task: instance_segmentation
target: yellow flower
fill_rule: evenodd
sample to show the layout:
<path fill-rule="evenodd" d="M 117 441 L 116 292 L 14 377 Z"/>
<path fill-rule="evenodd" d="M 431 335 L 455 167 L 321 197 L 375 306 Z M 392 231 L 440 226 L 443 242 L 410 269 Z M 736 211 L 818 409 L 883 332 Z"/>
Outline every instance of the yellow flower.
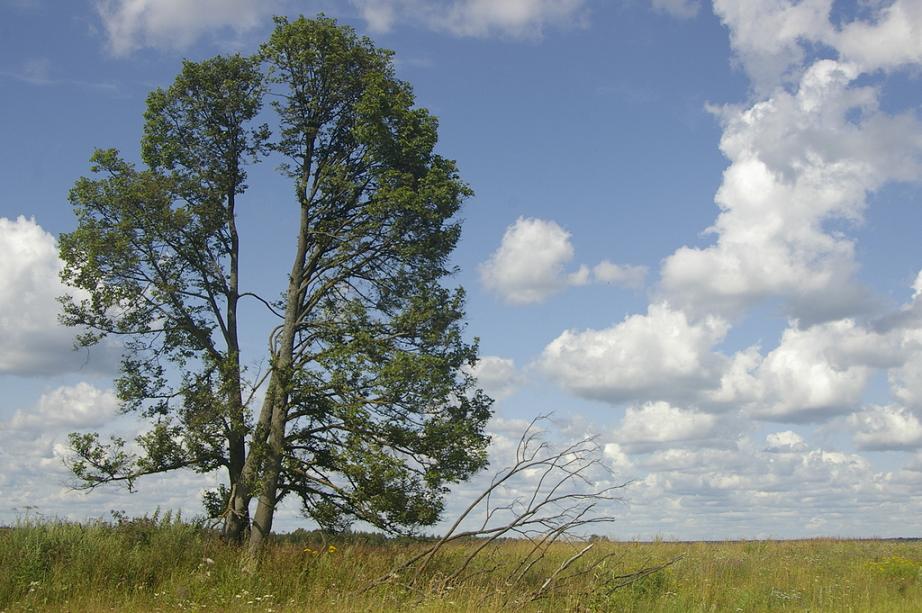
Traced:
<path fill-rule="evenodd" d="M 336 552 L 336 547 L 333 545 L 329 545 L 327 548 L 327 553 L 331 554 Z"/>
<path fill-rule="evenodd" d="M 309 547 L 306 547 L 303 551 L 308 554 L 312 555 L 316 555 L 318 552 L 314 550 Z"/>

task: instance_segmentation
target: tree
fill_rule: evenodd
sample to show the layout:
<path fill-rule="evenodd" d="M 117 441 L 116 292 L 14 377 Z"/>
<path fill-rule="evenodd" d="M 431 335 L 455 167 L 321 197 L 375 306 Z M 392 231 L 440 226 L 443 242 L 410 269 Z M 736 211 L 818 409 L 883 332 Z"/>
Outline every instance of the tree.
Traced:
<path fill-rule="evenodd" d="M 281 20 L 256 59 L 216 58 L 200 64 L 186 63 L 174 86 L 150 96 L 142 152 L 147 168 L 139 172 L 111 151 L 96 153 L 94 169 L 108 176 L 79 180 L 71 195 L 78 218 L 78 230 L 61 238 L 64 280 L 88 293 L 86 300 L 65 300 L 64 322 L 88 328 L 79 343 L 91 345 L 110 333 L 126 336 L 126 353 L 117 390 L 126 410 L 140 410 L 156 423 L 138 442 L 143 453 L 133 456 L 120 439 L 104 445 L 95 434 L 74 435 L 75 473 L 88 487 L 186 466 L 203 472 L 226 467 L 229 484 L 209 500 L 222 508 L 228 537 L 241 538 L 253 497 L 258 498 L 250 535 L 251 552 L 257 550 L 270 532 L 276 506 L 288 494 L 299 497 L 304 513 L 328 530 L 340 529 L 356 518 L 390 531 L 408 530 L 437 521 L 448 484 L 463 480 L 484 466 L 490 402 L 463 368 L 477 362 L 477 348 L 463 339 L 463 290 L 448 287 L 449 257 L 461 234 L 455 215 L 470 190 L 460 179 L 454 163 L 436 154 L 437 122 L 425 109 L 416 108 L 411 87 L 395 77 L 390 53 L 329 18 Z M 244 191 L 244 165 L 268 152 L 283 159 L 282 172 L 291 182 L 299 218 L 292 265 L 280 300 L 256 297 L 280 318 L 269 334 L 269 363 L 263 405 L 252 416 L 246 394 L 260 383 L 245 381 L 237 338 L 237 300 L 250 294 L 239 290 L 235 197 Z M 267 127 L 252 125 L 267 94 L 278 119 L 271 137 Z"/>

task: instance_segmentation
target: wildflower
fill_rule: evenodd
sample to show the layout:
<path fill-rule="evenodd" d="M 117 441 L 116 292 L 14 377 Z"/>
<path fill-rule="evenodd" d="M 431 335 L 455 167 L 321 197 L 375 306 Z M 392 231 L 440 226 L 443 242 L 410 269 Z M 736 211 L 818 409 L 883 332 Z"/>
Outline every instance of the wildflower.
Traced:
<path fill-rule="evenodd" d="M 333 545 L 329 545 L 327 548 L 327 553 L 331 554 L 336 552 L 337 548 Z"/>

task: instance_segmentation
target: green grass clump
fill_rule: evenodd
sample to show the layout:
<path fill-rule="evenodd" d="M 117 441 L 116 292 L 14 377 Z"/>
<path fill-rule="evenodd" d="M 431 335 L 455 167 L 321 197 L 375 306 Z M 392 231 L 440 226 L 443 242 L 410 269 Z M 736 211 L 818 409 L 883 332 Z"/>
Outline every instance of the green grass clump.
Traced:
<path fill-rule="evenodd" d="M 480 541 L 459 542 L 445 548 L 422 573 L 412 572 L 368 590 L 364 589 L 427 544 L 408 540 L 392 541 L 373 535 L 344 535 L 325 539 L 307 532 L 276 538 L 268 547 L 255 572 L 248 572 L 240 549 L 222 542 L 213 532 L 168 515 L 106 523 L 25 522 L 0 532 L 0 612 L 27 611 L 337 611 L 422 611 L 616 611 L 651 612 L 722 611 L 922 611 L 922 543 L 906 541 L 864 541 L 828 540 L 709 543 L 623 543 L 600 540 L 571 570 L 587 570 L 563 582 L 546 597 L 531 603 L 515 602 L 534 590 L 579 548 L 559 543 L 519 581 L 507 581 L 510 571 L 531 547 L 524 541 L 504 541 L 486 549 L 472 564 L 461 581 L 445 582 Z M 676 563 L 616 590 L 626 573 L 681 557 Z"/>

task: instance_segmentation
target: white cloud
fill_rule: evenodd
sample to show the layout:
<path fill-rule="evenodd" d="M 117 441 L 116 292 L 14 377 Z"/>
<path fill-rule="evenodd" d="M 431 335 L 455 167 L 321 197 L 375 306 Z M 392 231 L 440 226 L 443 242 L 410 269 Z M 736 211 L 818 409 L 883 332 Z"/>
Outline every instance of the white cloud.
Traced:
<path fill-rule="evenodd" d="M 11 523 L 29 507 L 43 517 L 83 521 L 89 518 L 105 517 L 110 509 L 121 509 L 133 516 L 149 513 L 158 507 L 164 510 L 182 510 L 189 515 L 201 512 L 200 495 L 205 488 L 215 487 L 217 474 L 202 475 L 185 472 L 176 472 L 161 476 L 146 477 L 141 480 L 138 493 L 132 495 L 123 487 L 106 487 L 84 492 L 72 489 L 74 480 L 66 465 L 73 455 L 68 442 L 68 433 L 77 430 L 99 430 L 103 439 L 115 432 L 130 440 L 146 427 L 133 417 L 120 415 L 117 409 L 117 402 L 111 390 L 98 388 L 85 381 L 72 385 L 59 387 L 43 393 L 31 407 L 13 412 L 0 398 L 0 415 L 10 415 L 8 419 L 0 422 L 0 495 L 4 502 L 0 509 L 0 524 Z"/>
<path fill-rule="evenodd" d="M 726 370 L 720 391 L 713 399 L 732 404 L 740 403 L 749 415 L 762 420 L 792 422 L 816 421 L 851 410 L 858 405 L 875 366 L 893 365 L 896 348 L 885 338 L 868 331 L 848 319 L 801 329 L 795 324 L 785 330 L 778 346 L 761 359 L 749 350 L 741 354 L 738 367 Z"/>
<path fill-rule="evenodd" d="M 539 303 L 568 286 L 583 286 L 592 282 L 612 284 L 635 288 L 642 286 L 647 270 L 644 266 L 620 265 L 604 260 L 591 269 L 585 265 L 580 265 L 575 271 L 567 272 L 566 267 L 573 260 L 575 251 L 571 241 L 571 234 L 554 221 L 535 218 L 520 217 L 506 229 L 499 248 L 480 267 L 481 280 L 487 288 L 499 294 L 506 303 L 517 305 Z"/>
<path fill-rule="evenodd" d="M 714 0 L 714 11 L 730 31 L 730 42 L 738 60 L 752 80 L 758 92 L 769 91 L 781 82 L 798 77 L 809 48 L 823 45 L 842 60 L 857 63 L 863 72 L 872 72 L 879 69 L 891 70 L 922 62 L 922 6 L 915 0 L 897 0 L 885 3 L 864 3 L 867 15 L 836 27 L 830 20 L 834 0 Z"/>
<path fill-rule="evenodd" d="M 629 457 L 622 447 L 622 446 L 617 443 L 608 443 L 604 445 L 603 450 L 604 457 L 610 462 L 613 467 L 620 469 L 632 468 L 632 463 Z"/>
<path fill-rule="evenodd" d="M 788 430 L 779 432 L 771 433 L 766 436 L 766 446 L 763 451 L 774 453 L 788 453 L 805 451 L 807 446 L 802 437 L 792 431 Z"/>
<path fill-rule="evenodd" d="M 779 88 L 771 97 L 746 109 L 725 106 L 719 113 L 725 126 L 720 148 L 731 161 L 715 199 L 722 210 L 709 232 L 718 236 L 715 244 L 704 248 L 682 247 L 663 262 L 662 291 L 674 304 L 693 313 L 718 312 L 732 317 L 765 298 L 783 298 L 790 313 L 806 323 L 839 318 L 865 311 L 872 305 L 868 292 L 854 282 L 854 243 L 846 235 L 827 229 L 831 220 L 860 223 L 866 206 L 866 195 L 891 180 L 914 180 L 922 170 L 922 125 L 912 114 L 888 115 L 878 110 L 878 89 L 852 85 L 859 74 L 854 66 L 827 60 L 818 62 L 805 72 L 795 93 Z"/>
<path fill-rule="evenodd" d="M 74 331 L 59 324 L 57 318 L 60 307 L 56 298 L 70 291 L 59 280 L 60 263 L 54 237 L 42 229 L 34 220 L 21 216 L 14 220 L 0 217 L 0 339 L 0 373 L 26 375 L 51 374 L 79 370 L 107 370 L 112 368 L 115 355 L 105 347 L 86 352 L 73 352 Z"/>
<path fill-rule="evenodd" d="M 512 359 L 495 356 L 482 356 L 473 368 L 467 369 L 477 380 L 482 389 L 491 397 L 497 400 L 505 399 L 515 393 L 524 381 L 524 376 L 520 373 Z"/>
<path fill-rule="evenodd" d="M 526 304 L 540 302 L 569 285 L 584 283 L 589 274 L 581 269 L 568 275 L 563 269 L 573 259 L 574 249 L 570 241 L 570 234 L 553 221 L 520 217 L 506 229 L 499 248 L 480 267 L 481 280 L 486 287 L 496 292 L 509 304 Z"/>
<path fill-rule="evenodd" d="M 566 388 L 582 396 L 613 402 L 637 399 L 672 399 L 685 400 L 691 392 L 716 386 L 726 358 L 712 352 L 711 348 L 723 338 L 728 328 L 726 322 L 718 318 L 709 317 L 699 322 L 690 322 L 684 313 L 663 303 L 650 305 L 646 315 L 632 315 L 612 327 L 600 330 L 566 331 L 546 346 L 539 360 L 540 368 Z"/>
<path fill-rule="evenodd" d="M 889 381 L 894 397 L 907 406 L 917 409 L 922 408 L 922 347 L 917 346 L 917 350 L 912 352 L 902 365 L 891 370 L 888 374 Z M 921 334 L 915 333 L 910 336 L 922 336 Z"/>
<path fill-rule="evenodd" d="M 855 363 L 845 360 L 837 342 L 856 335 L 867 336 L 850 321 L 842 321 L 817 326 L 804 330 L 795 327 L 789 328 L 784 332 L 779 346 L 767 355 L 758 369 L 756 387 L 761 396 L 750 408 L 751 414 L 762 419 L 795 421 L 819 419 L 828 415 L 844 412 L 859 403 L 872 371 L 863 361 Z M 872 338 L 866 338 L 866 342 L 873 343 Z"/>
<path fill-rule="evenodd" d="M 16 411 L 5 426 L 13 430 L 25 430 L 36 431 L 60 428 L 82 429 L 87 428 L 97 428 L 106 424 L 117 414 L 118 402 L 112 390 L 101 390 L 85 382 L 81 382 L 72 386 L 63 386 L 43 394 L 33 409 Z"/>
<path fill-rule="evenodd" d="M 889 364 L 888 378 L 892 394 L 902 405 L 915 410 L 922 409 L 922 291 L 922 272 L 916 278 L 912 286 L 913 294 L 911 302 L 896 311 L 879 319 L 873 323 L 873 327 L 881 337 L 888 339 L 895 364 Z"/>
<path fill-rule="evenodd" d="M 922 319 L 919 315 L 920 301 L 916 297 L 912 303 L 870 324 L 863 325 L 849 318 L 803 328 L 794 320 L 783 333 L 777 346 L 763 356 L 755 345 L 733 355 L 721 374 L 719 387 L 704 394 L 700 403 L 712 409 L 742 407 L 748 415 L 764 420 L 798 422 L 821 420 L 857 409 L 874 373 L 886 372 L 894 398 L 908 408 L 922 408 Z"/>
<path fill-rule="evenodd" d="M 419 0 L 351 0 L 370 29 L 376 32 L 386 32 L 391 30 L 398 21 L 406 21 L 438 31 L 443 31 L 458 36 L 482 37 L 495 35 L 528 38 L 540 37 L 547 26 L 565 27 L 582 24 L 586 18 L 585 0 L 461 0 L 440 0 L 435 2 Z"/>
<path fill-rule="evenodd" d="M 846 59 L 860 63 L 865 72 L 880 69 L 891 70 L 909 64 L 922 64 L 922 4 L 915 0 L 896 0 L 887 6 L 880 6 L 872 21 L 856 21 L 848 23 L 834 35 L 833 44 Z"/>
<path fill-rule="evenodd" d="M 647 267 L 643 266 L 629 265 L 621 265 L 615 264 L 607 260 L 603 260 L 592 269 L 593 276 L 596 282 L 620 285 L 637 288 L 643 286 L 647 271 Z"/>
<path fill-rule="evenodd" d="M 278 0 L 196 0 L 192 2 L 185 0 L 97 0 L 96 7 L 107 34 L 110 49 L 116 55 L 125 55 L 144 47 L 175 49 L 185 49 L 204 34 L 226 28 L 240 33 L 268 23 L 268 19 L 279 6 Z"/>
<path fill-rule="evenodd" d="M 797 2 L 790 0 L 776 0 L 769 2 L 761 0 L 713 0 L 714 12 L 730 31 L 730 42 L 738 60 L 752 80 L 757 89 L 770 89 L 786 76 L 791 76 L 791 71 L 802 64 L 805 53 L 801 43 L 806 39 L 826 38 L 830 27 L 828 16 L 833 0 L 804 0 Z"/>
<path fill-rule="evenodd" d="M 854 442 L 859 449 L 876 450 L 909 449 L 922 447 L 922 424 L 917 417 L 903 407 L 889 405 L 887 406 L 872 406 L 849 416 L 848 422 L 854 431 Z"/>
<path fill-rule="evenodd" d="M 700 0 L 651 0 L 651 4 L 654 10 L 679 18 L 686 19 L 693 17 L 698 14 L 701 7 Z"/>
<path fill-rule="evenodd" d="M 641 450 L 663 444 L 694 441 L 698 443 L 711 438 L 715 435 L 718 422 L 716 416 L 673 406 L 665 401 L 647 403 L 639 407 L 629 407 L 620 426 L 615 432 L 613 438 L 616 443 L 630 450 Z"/>
<path fill-rule="evenodd" d="M 922 503 L 911 494 L 918 489 L 918 477 L 875 471 L 867 459 L 858 454 L 809 447 L 798 434 L 788 431 L 769 434 L 763 445 L 743 437 L 728 440 L 729 446 L 721 448 L 697 448 L 688 445 L 677 448 L 657 448 L 652 454 L 632 455 L 634 480 L 625 493 L 630 509 L 619 518 L 618 533 L 623 538 L 762 538 L 826 536 L 866 536 L 869 513 L 886 514 L 875 525 L 876 534 L 884 536 L 905 536 L 905 520 L 922 510 Z"/>

